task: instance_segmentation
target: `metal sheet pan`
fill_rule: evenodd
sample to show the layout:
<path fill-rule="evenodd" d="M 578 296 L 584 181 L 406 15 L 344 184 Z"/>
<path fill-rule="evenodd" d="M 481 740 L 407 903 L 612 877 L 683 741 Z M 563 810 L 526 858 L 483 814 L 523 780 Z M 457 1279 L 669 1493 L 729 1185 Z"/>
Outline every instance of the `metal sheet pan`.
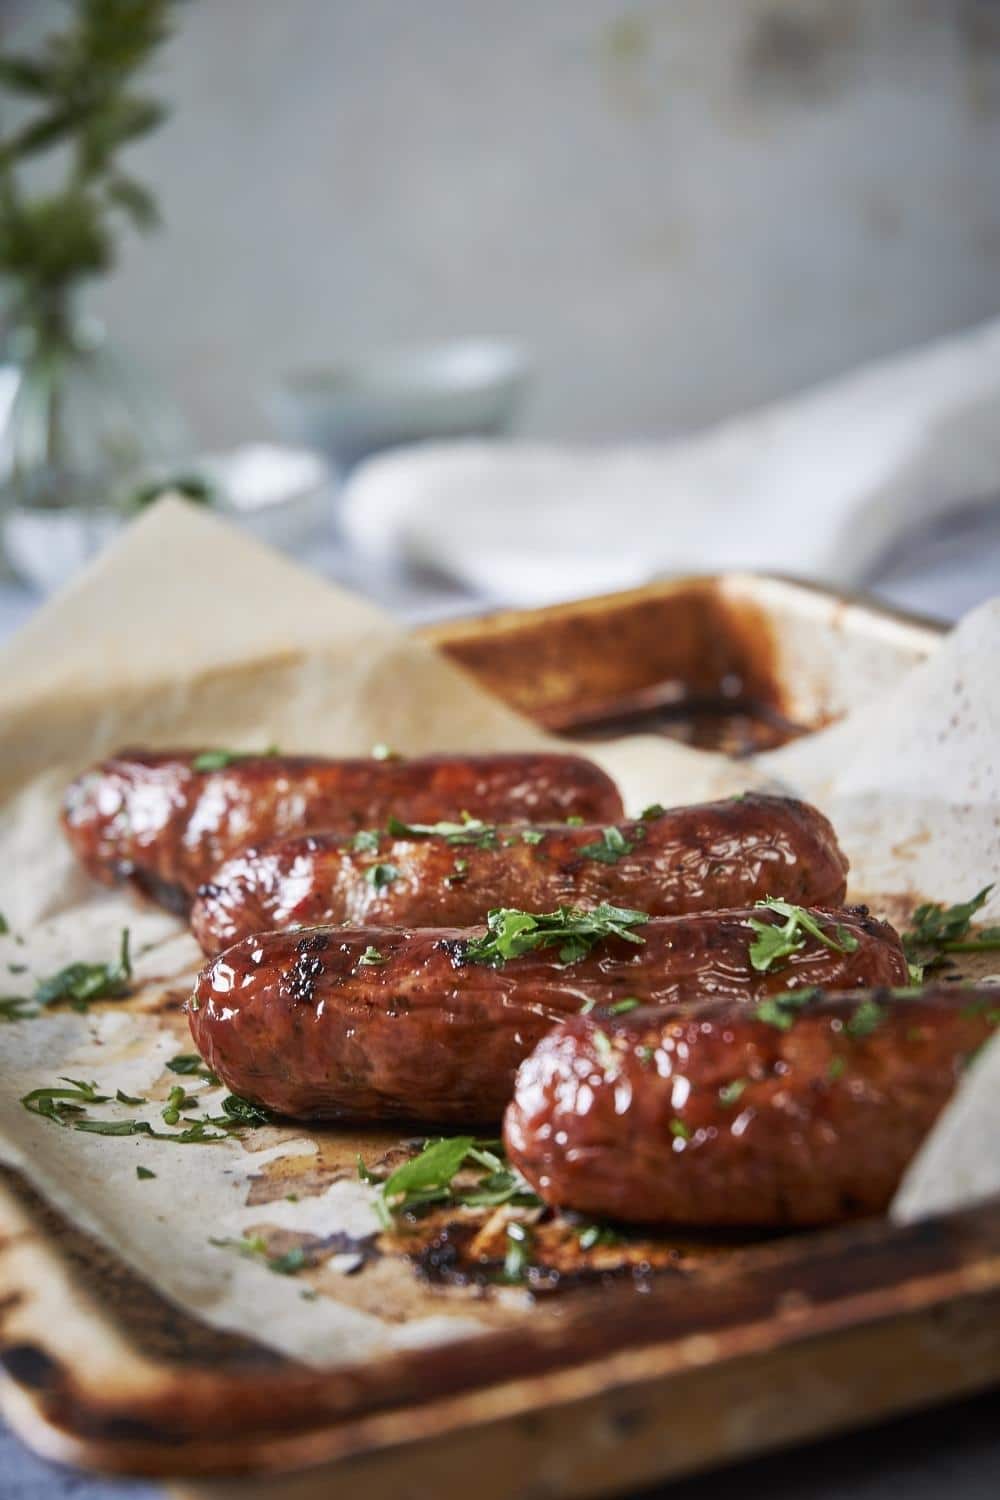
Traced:
<path fill-rule="evenodd" d="M 392 1355 L 372 1365 L 321 1373 L 274 1356 L 257 1344 L 212 1330 L 166 1303 L 125 1266 L 52 1213 L 14 1174 L 0 1196 L 0 1353 L 5 1411 L 28 1441 L 45 1454 L 100 1470 L 187 1478 L 189 1494 L 313 1496 L 337 1484 L 362 1486 L 367 1496 L 465 1492 L 471 1479 L 483 1496 L 597 1494 L 701 1467 L 986 1386 L 1000 1376 L 1000 1203 L 899 1230 L 883 1222 L 694 1254 L 686 1272 L 581 1284 L 525 1315 L 497 1316 L 492 1331 L 470 1341 Z M 805 733 L 875 695 L 938 644 L 940 627 L 789 581 L 734 575 L 669 582 L 601 599 L 456 623 L 424 632 L 438 647 L 501 697 L 553 730 L 598 735 L 624 722 L 706 740 L 792 729 Z M 102 1357 L 58 1363 L 45 1353 L 45 1328 L 68 1308 Z M 348 1160 L 380 1139 L 341 1136 L 329 1149 Z"/>

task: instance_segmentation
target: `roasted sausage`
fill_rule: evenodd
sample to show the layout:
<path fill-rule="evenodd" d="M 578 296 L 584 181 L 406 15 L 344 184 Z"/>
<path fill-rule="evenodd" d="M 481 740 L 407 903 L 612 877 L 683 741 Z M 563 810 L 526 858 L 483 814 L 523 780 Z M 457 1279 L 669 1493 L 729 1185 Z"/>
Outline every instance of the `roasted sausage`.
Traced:
<path fill-rule="evenodd" d="M 332 759 L 271 754 L 235 758 L 215 769 L 198 769 L 214 752 L 153 752 L 125 750 L 79 777 L 66 792 L 63 827 L 78 857 L 92 875 L 108 884 L 126 879 L 175 911 L 186 912 L 196 888 L 226 859 L 249 844 L 312 828 L 352 831 L 384 825 L 391 815 L 415 823 L 458 818 L 462 812 L 484 820 L 543 821 L 579 816 L 589 821 L 612 821 L 622 816 L 621 798 L 613 782 L 599 767 L 581 757 L 548 753 L 436 756 L 408 759 Z"/>
<path fill-rule="evenodd" d="M 468 826 L 429 835 L 364 832 L 359 840 L 331 834 L 304 835 L 243 852 L 222 866 L 200 890 L 191 911 L 191 927 L 206 953 L 213 953 L 254 932 L 337 923 L 359 926 L 470 926 L 484 919 L 489 908 L 512 906 L 537 914 L 567 903 L 586 907 L 609 901 L 658 916 L 749 905 L 768 895 L 807 905 L 836 905 L 844 899 L 847 864 L 829 822 L 816 809 L 789 799 L 749 793 L 740 798 L 674 809 L 609 828 L 553 826 L 524 829 Z"/>
<path fill-rule="evenodd" d="M 744 1002 L 798 987 L 826 983 L 844 988 L 905 982 L 908 968 L 896 933 L 858 909 L 816 915 L 826 932 L 843 936 L 837 951 L 814 938 L 764 973 L 753 969 L 748 951 L 757 934 L 751 923 L 778 924 L 783 919 L 764 909 L 660 919 L 633 927 L 641 942 L 606 937 L 575 962 L 558 946 L 523 954 L 495 967 L 470 959 L 470 947 L 482 931 L 315 929 L 245 938 L 202 969 L 188 1010 L 192 1037 L 205 1060 L 233 1091 L 286 1115 L 303 1118 L 405 1119 L 446 1122 L 498 1121 L 511 1094 L 515 1068 L 551 1026 L 584 1006 L 629 1003 L 668 1005 L 705 992 Z"/>
<path fill-rule="evenodd" d="M 1000 993 L 984 988 L 976 993 L 943 985 L 903 999 L 883 990 L 866 997 L 822 996 L 750 1007 L 715 999 L 668 1014 L 648 1009 L 621 1016 L 575 1017 L 548 1033 L 521 1066 L 503 1130 L 510 1159 L 550 1205 L 627 1221 L 714 1226 L 809 1226 L 884 1212 L 909 1162 L 950 1096 L 966 1060 L 1000 1022 Z"/>

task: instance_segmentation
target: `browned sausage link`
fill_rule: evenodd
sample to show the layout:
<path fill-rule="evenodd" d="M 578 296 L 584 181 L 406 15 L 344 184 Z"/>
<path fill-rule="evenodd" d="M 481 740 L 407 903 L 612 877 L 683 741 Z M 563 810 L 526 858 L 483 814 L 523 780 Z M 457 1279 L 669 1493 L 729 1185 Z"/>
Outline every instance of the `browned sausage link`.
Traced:
<path fill-rule="evenodd" d="M 950 1096 L 964 1062 L 1000 1022 L 1000 997 L 994 989 L 973 992 L 942 986 L 907 999 L 882 991 L 868 997 L 816 997 L 800 1007 L 745 1007 L 717 1001 L 699 1003 L 666 1017 L 649 1009 L 618 1018 L 574 1018 L 549 1033 L 521 1067 L 504 1124 L 509 1157 L 549 1204 L 627 1221 L 716 1226 L 806 1226 L 877 1213 L 886 1209 L 908 1163 Z"/>
<path fill-rule="evenodd" d="M 457 818 L 464 811 L 476 818 L 514 822 L 556 820 L 571 816 L 610 821 L 622 816 L 621 798 L 612 780 L 595 764 L 576 756 L 544 753 L 447 756 L 381 760 L 268 755 L 242 758 L 216 770 L 197 770 L 198 752 L 123 751 L 80 777 L 67 791 L 63 825 L 76 854 L 92 875 L 108 883 L 127 878 L 175 910 L 185 910 L 194 892 L 225 859 L 252 843 L 314 828 L 348 831 L 384 825 L 390 816 L 422 824 Z"/>
<path fill-rule="evenodd" d="M 756 973 L 749 961 L 750 919 L 781 920 L 763 910 L 658 919 L 639 928 L 642 944 L 608 938 L 575 962 L 561 963 L 557 947 L 525 954 L 495 968 L 468 960 L 469 931 L 312 929 L 302 933 L 272 933 L 242 940 L 205 967 L 197 982 L 189 1017 L 194 1042 L 209 1065 L 233 1091 L 285 1114 L 303 1118 L 406 1119 L 445 1122 L 497 1121 L 509 1099 L 517 1065 L 552 1025 L 586 1005 L 604 1005 L 635 998 L 645 1004 L 670 1005 L 694 994 L 712 993 L 744 1001 L 787 989 L 823 983 L 848 988 L 906 981 L 907 965 L 896 934 L 860 909 L 816 916 L 832 933 L 838 924 L 857 942 L 852 952 L 832 951 L 814 938 L 768 973 Z"/>
<path fill-rule="evenodd" d="M 337 923 L 359 926 L 470 926 L 484 919 L 490 908 L 508 906 L 539 914 L 567 904 L 590 907 L 606 901 L 659 916 L 743 906 L 770 895 L 806 905 L 836 905 L 844 899 L 847 864 L 829 822 L 816 810 L 798 801 L 751 793 L 737 799 L 684 807 L 613 827 L 490 828 L 407 838 L 365 835 L 359 843 L 330 834 L 293 838 L 235 856 L 200 890 L 191 912 L 192 929 L 205 951 L 212 954 L 251 932 Z"/>

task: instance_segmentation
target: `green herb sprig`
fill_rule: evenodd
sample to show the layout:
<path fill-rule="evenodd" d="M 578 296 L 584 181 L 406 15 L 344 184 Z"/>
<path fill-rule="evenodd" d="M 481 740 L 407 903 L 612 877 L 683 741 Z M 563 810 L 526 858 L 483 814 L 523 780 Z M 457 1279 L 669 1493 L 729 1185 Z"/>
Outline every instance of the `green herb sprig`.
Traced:
<path fill-rule="evenodd" d="M 497 847 L 498 836 L 496 827 L 463 813 L 460 822 L 443 821 L 433 824 L 408 824 L 394 817 L 388 819 L 387 830 L 391 837 L 403 839 L 440 837 L 450 846 L 461 846 L 466 845 L 485 849 Z"/>
<path fill-rule="evenodd" d="M 633 930 L 649 921 L 648 914 L 603 903 L 590 910 L 563 906 L 551 913 L 531 914 L 512 908 L 493 909 L 488 913 L 486 933 L 481 937 L 472 939 L 465 945 L 464 956 L 468 962 L 498 966 L 512 959 L 537 950 L 558 947 L 559 962 L 567 964 L 583 958 L 598 944 L 610 938 L 618 938 L 640 946 L 646 941 Z"/>
<path fill-rule="evenodd" d="M 197 772 L 214 772 L 249 759 L 272 758 L 282 754 L 276 744 L 259 751 L 243 751 L 220 749 L 204 751 L 195 756 L 191 763 L 191 769 Z"/>
<path fill-rule="evenodd" d="M 129 929 L 122 930 L 118 959 L 104 963 L 73 962 L 54 974 L 38 981 L 31 996 L 11 996 L 0 998 L 0 1021 L 12 1022 L 36 1017 L 45 1009 L 58 1003 L 68 1003 L 73 1009 L 86 1010 L 91 1001 L 122 998 L 129 993 L 133 972 L 130 954 Z"/>
<path fill-rule="evenodd" d="M 858 938 L 842 925 L 835 925 L 832 936 L 806 908 L 780 900 L 766 900 L 755 903 L 757 907 L 769 910 L 787 919 L 781 924 L 770 924 L 751 917 L 748 923 L 757 936 L 749 947 L 750 964 L 755 971 L 763 973 L 803 948 L 809 935 L 832 951 L 843 953 L 854 952 L 858 947 Z"/>
<path fill-rule="evenodd" d="M 235 1095 L 229 1095 L 222 1100 L 221 1114 L 198 1120 L 183 1116 L 181 1111 L 193 1103 L 180 1085 L 172 1088 L 162 1114 L 165 1125 L 184 1125 L 182 1130 L 158 1130 L 150 1122 L 133 1117 L 118 1119 L 94 1118 L 88 1114 L 89 1107 L 110 1102 L 111 1096 L 99 1093 L 96 1083 L 63 1076 L 59 1086 L 43 1087 L 30 1091 L 20 1101 L 26 1110 L 62 1127 L 106 1136 L 140 1136 L 182 1144 L 199 1144 L 227 1140 L 236 1132 L 271 1122 L 272 1116 L 260 1106 Z M 132 1106 L 145 1102 L 119 1092 L 116 1100 Z"/>
<path fill-rule="evenodd" d="M 47 36 L 37 55 L 0 54 L 0 86 L 34 106 L 27 119 L 0 138 L 0 272 L 17 288 L 24 308 L 51 312 L 68 287 L 82 278 L 110 269 L 115 260 L 115 217 L 121 215 L 141 232 L 158 223 L 157 204 L 148 189 L 120 168 L 118 153 L 158 126 L 167 114 L 161 102 L 135 90 L 134 81 L 169 35 L 170 0 L 75 0 L 71 22 L 61 31 Z M 66 176 L 57 190 L 29 193 L 17 170 L 27 161 L 54 146 L 64 149 Z"/>
<path fill-rule="evenodd" d="M 578 854 L 604 864 L 613 865 L 618 863 L 620 859 L 632 852 L 636 846 L 633 842 L 628 841 L 618 827 L 612 826 L 604 829 L 600 840 L 580 846 Z"/>
<path fill-rule="evenodd" d="M 260 1236 L 245 1236 L 241 1238 L 209 1237 L 209 1243 L 214 1247 L 228 1250 L 242 1257 L 262 1263 L 271 1272 L 283 1275 L 294 1275 L 311 1264 L 303 1246 L 297 1246 L 288 1251 L 276 1256 L 271 1255 L 265 1240 Z"/>
<path fill-rule="evenodd" d="M 903 934 L 902 942 L 914 979 L 919 982 L 924 973 L 942 965 L 949 954 L 983 952 L 1000 950 L 1000 926 L 982 928 L 973 936 L 969 936 L 973 917 L 986 903 L 994 888 L 990 883 L 968 901 L 946 906 L 940 903 L 923 903 L 914 910 L 911 928 Z"/>
<path fill-rule="evenodd" d="M 382 1180 L 358 1158 L 358 1172 L 360 1180 L 378 1186 L 374 1206 L 382 1226 L 388 1230 L 399 1215 L 438 1206 L 495 1207 L 505 1203 L 536 1208 L 542 1204 L 520 1174 L 513 1170 L 495 1148 L 497 1143 L 480 1141 L 470 1135 L 428 1140 L 418 1154 L 402 1164 Z M 478 1180 L 465 1187 L 456 1186 L 455 1179 L 469 1168 L 481 1168 Z"/>

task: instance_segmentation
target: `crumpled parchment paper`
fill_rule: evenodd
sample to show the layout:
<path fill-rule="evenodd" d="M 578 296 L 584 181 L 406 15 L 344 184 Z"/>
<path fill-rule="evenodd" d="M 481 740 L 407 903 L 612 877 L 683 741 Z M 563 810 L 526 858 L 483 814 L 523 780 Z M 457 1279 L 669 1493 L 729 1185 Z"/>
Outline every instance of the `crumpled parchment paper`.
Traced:
<path fill-rule="evenodd" d="M 21 1096 L 66 1074 L 148 1100 L 137 1112 L 155 1124 L 174 1076 L 164 1066 L 172 1055 L 193 1050 L 182 1018 L 163 996 L 186 993 L 201 956 L 180 922 L 121 893 L 98 890 L 75 866 L 56 826 L 64 784 L 84 765 L 124 744 L 262 746 L 331 753 L 365 753 L 379 740 L 406 752 L 538 747 L 547 738 L 366 603 L 339 591 L 199 510 L 169 499 L 156 506 L 5 649 L 0 672 L 0 907 L 12 930 L 0 939 L 0 973 L 7 993 L 30 993 L 35 981 L 71 961 L 112 959 L 123 926 L 131 931 L 140 996 L 128 1007 L 61 1010 L 3 1027 L 0 1055 L 0 1155 L 81 1228 L 105 1242 L 169 1298 L 210 1323 L 244 1333 L 310 1363 L 331 1365 L 375 1357 L 389 1349 L 474 1334 L 489 1324 L 489 1309 L 411 1295 L 338 1272 L 350 1268 L 333 1254 L 321 1297 L 304 1301 L 296 1277 L 280 1277 L 209 1242 L 239 1236 L 261 1224 L 293 1231 L 364 1237 L 376 1228 L 370 1189 L 346 1171 L 316 1191 L 267 1197 L 273 1166 L 308 1177 L 332 1147 L 322 1134 L 272 1127 L 249 1142 L 182 1148 L 141 1137 L 111 1138 L 64 1130 L 23 1110 Z M 887 700 L 863 710 L 853 721 L 747 766 L 646 735 L 601 746 L 592 753 L 618 778 L 629 806 L 690 801 L 778 780 L 818 800 L 835 817 L 857 871 L 855 890 L 959 899 L 998 873 L 996 772 L 1000 608 L 976 614 Z M 911 1174 L 904 1197 L 908 1212 L 933 1210 L 954 1187 L 949 1131 L 962 1137 L 962 1196 L 1000 1189 L 997 1161 L 967 1172 L 968 1112 L 980 1117 L 1000 1095 L 1000 1052 L 992 1046 Z M 211 1113 L 223 1091 L 190 1079 Z M 501 1294 L 515 1314 L 520 1292 Z M 101 1114 L 130 1113 L 111 1102 Z"/>

